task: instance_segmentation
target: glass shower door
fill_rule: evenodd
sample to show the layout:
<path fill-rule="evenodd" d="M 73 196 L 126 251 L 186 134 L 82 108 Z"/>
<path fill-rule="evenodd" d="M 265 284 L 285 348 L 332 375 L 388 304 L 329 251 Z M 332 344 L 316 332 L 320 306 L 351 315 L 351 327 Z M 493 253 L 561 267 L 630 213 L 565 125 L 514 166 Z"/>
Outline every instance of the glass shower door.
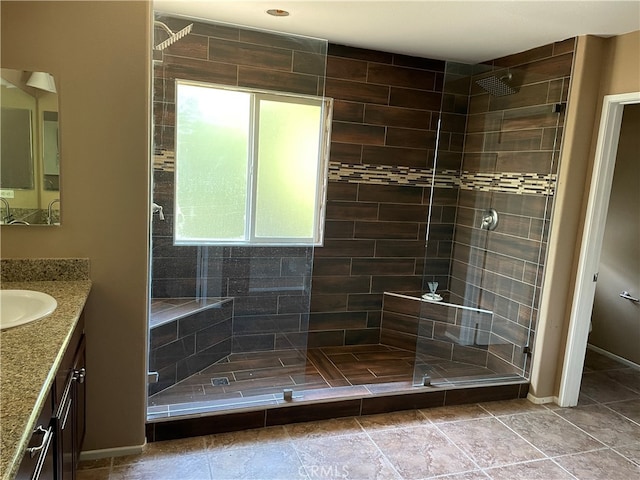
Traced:
<path fill-rule="evenodd" d="M 282 232 L 283 214 L 264 224 L 257 218 L 265 208 L 262 192 L 308 196 L 311 189 L 300 178 L 309 172 L 290 169 L 281 161 L 294 155 L 297 168 L 307 164 L 297 152 L 284 154 L 279 141 L 305 146 L 314 145 L 300 134 L 300 116 L 293 117 L 290 110 L 327 114 L 323 95 L 327 41 L 267 32 L 245 27 L 157 14 L 155 18 L 153 98 L 154 133 L 153 190 L 152 257 L 148 418 L 153 419 L 238 408 L 250 408 L 287 401 L 314 383 L 307 377 L 306 352 L 315 233 L 285 232 L 281 238 L 266 238 Z M 295 213 L 308 203 L 278 199 L 271 203 Z M 283 72 L 282 62 L 290 65 L 293 57 L 304 60 L 295 66 L 305 72 Z M 168 31 L 187 32 L 186 36 L 168 44 L 164 41 Z M 326 172 L 319 166 L 309 169 L 315 181 Z M 311 200 L 312 219 L 302 224 L 318 224 L 319 217 Z M 325 141 L 324 132 L 312 132 L 316 144 Z M 279 154 L 260 158 L 265 148 Z M 274 116 L 296 125 L 273 122 Z M 277 107 L 289 107 L 284 116 Z M 258 164 L 267 166 L 263 177 Z"/>
<path fill-rule="evenodd" d="M 563 120 L 563 101 L 566 97 L 565 80 L 536 71 L 536 65 L 517 68 L 449 64 L 446 73 L 440 138 L 464 138 L 459 147 L 460 163 L 455 219 L 451 224 L 449 276 L 429 275 L 433 270 L 429 257 L 425 262 L 425 298 L 421 305 L 414 384 L 510 380 L 529 378 L 530 346 L 533 341 L 545 254 L 545 246 L 560 148 L 559 137 Z M 438 158 L 452 158 L 450 142 L 438 145 Z M 438 281 L 437 299 L 429 297 L 429 283 L 433 287 Z M 434 163 L 435 178 L 445 173 L 445 168 Z M 427 238 L 428 250 L 436 242 L 444 243 L 441 238 Z M 459 115 L 465 115 L 465 122 L 455 121 Z"/>

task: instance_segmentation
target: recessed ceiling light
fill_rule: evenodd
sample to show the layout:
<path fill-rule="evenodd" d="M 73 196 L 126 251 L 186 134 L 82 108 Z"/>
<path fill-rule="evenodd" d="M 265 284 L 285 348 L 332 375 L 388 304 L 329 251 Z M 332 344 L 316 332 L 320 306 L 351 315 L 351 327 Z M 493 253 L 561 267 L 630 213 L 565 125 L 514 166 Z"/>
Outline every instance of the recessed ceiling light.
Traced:
<path fill-rule="evenodd" d="M 278 17 L 284 17 L 289 16 L 289 12 L 285 10 L 279 9 L 270 9 L 266 12 L 270 15 Z"/>

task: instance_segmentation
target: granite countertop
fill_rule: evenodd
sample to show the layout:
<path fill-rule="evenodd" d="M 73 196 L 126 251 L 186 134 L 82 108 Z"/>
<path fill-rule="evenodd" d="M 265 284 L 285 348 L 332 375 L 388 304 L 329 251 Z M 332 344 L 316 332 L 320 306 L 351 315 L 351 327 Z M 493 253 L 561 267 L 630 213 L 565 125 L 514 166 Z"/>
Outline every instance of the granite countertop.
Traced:
<path fill-rule="evenodd" d="M 31 323 L 0 331 L 0 470 L 2 480 L 9 480 L 14 478 L 40 412 L 54 380 L 61 361 L 89 294 L 91 286 L 91 280 L 75 280 L 73 281 L 30 281 L 10 282 L 2 281 L 1 289 L 26 289 L 44 292 L 54 297 L 58 304 L 56 310 L 49 316 Z"/>

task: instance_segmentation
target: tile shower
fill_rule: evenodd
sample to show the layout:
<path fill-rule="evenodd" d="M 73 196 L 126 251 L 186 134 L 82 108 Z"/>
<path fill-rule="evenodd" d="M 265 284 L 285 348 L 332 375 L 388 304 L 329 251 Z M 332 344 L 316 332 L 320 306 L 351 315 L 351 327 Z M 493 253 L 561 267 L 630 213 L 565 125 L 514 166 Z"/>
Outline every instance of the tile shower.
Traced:
<path fill-rule="evenodd" d="M 212 365 L 242 360 L 299 351 L 304 355 L 294 361 L 296 375 L 287 372 L 288 382 L 259 387 L 269 396 L 290 387 L 314 388 L 321 350 L 330 351 L 339 370 L 338 348 L 357 357 L 356 349 L 377 346 L 461 364 L 468 372 L 528 378 L 528 348 L 535 333 L 537 305 L 557 169 L 574 46 L 573 39 L 474 66 L 313 42 L 257 31 L 163 16 L 158 18 L 176 31 L 193 22 L 193 32 L 162 52 L 162 60 L 154 65 L 154 128 L 153 201 L 163 206 L 166 220 L 152 219 L 152 313 L 150 337 L 150 370 L 158 372 L 158 382 L 149 384 L 150 406 L 162 412 L 161 396 L 186 384 L 189 400 L 206 400 L 208 393 L 231 395 L 230 390 L 187 380 Z M 176 78 L 324 96 L 334 99 L 324 243 L 321 247 L 256 247 L 174 246 L 172 239 Z M 445 303 L 490 312 L 485 320 L 470 322 L 466 314 L 442 322 L 428 302 L 419 301 L 428 283 L 436 281 Z M 490 96 L 475 80 L 509 72 L 518 93 L 504 96 Z M 500 213 L 499 227 L 493 232 L 481 228 L 482 213 L 490 206 Z M 402 366 L 404 384 L 416 383 L 415 361 Z M 391 378 L 369 372 L 361 382 L 372 385 Z M 460 342 L 460 332 L 471 329 L 478 342 Z M 398 302 L 398 295 L 409 297 L 406 303 Z"/>

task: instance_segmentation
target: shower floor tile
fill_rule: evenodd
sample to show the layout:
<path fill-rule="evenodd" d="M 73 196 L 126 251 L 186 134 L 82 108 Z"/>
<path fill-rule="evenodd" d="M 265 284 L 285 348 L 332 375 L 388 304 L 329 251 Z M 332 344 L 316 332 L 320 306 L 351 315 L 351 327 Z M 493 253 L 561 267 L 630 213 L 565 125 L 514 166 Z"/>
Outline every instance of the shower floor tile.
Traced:
<path fill-rule="evenodd" d="M 358 345 L 354 346 L 340 346 L 309 349 L 306 353 L 293 350 L 233 354 L 171 387 L 151 396 L 148 403 L 149 407 L 170 406 L 169 410 L 179 410 L 181 405 L 192 402 L 204 403 L 211 402 L 213 409 L 217 405 L 228 407 L 230 403 L 252 403 L 257 396 L 275 401 L 282 398 L 283 389 L 292 389 L 296 392 L 313 392 L 313 396 L 320 396 L 324 393 L 327 398 L 335 396 L 330 390 L 346 387 L 369 386 L 371 392 L 390 386 L 397 391 L 399 387 L 412 388 L 414 373 L 414 352 L 383 345 Z M 462 377 L 482 374 L 495 375 L 491 370 L 473 365 L 439 359 L 430 365 L 429 373 L 431 378 L 445 382 L 454 377 Z"/>

